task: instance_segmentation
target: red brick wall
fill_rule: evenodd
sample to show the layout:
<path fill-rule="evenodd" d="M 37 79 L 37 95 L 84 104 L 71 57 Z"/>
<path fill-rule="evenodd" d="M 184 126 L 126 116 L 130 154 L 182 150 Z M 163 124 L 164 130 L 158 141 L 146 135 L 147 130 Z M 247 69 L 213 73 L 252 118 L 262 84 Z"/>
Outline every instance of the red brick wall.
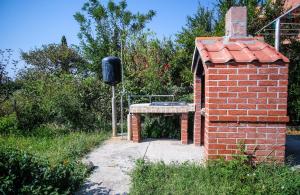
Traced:
<path fill-rule="evenodd" d="M 246 148 L 250 153 L 256 147 L 255 155 L 259 161 L 266 157 L 275 157 L 279 160 L 284 160 L 284 153 L 286 122 L 288 121 L 287 112 L 287 95 L 288 73 L 288 64 L 266 64 L 260 65 L 248 64 L 230 65 L 218 64 L 216 65 L 209 65 L 205 70 L 205 93 L 206 99 L 205 108 L 206 112 L 205 117 L 205 132 L 204 143 L 207 156 L 210 159 L 219 156 L 223 156 L 227 159 L 231 159 L 231 154 L 237 153 L 237 144 L 240 142 L 245 142 Z"/>
<path fill-rule="evenodd" d="M 188 144 L 188 113 L 182 113 L 180 117 L 181 129 L 181 143 L 184 144 Z"/>
<path fill-rule="evenodd" d="M 205 136 L 205 147 L 208 160 L 209 159 L 213 159 L 223 157 L 228 160 L 232 158 L 232 154 L 236 154 L 241 151 L 237 148 L 241 144 L 245 144 L 246 148 L 247 154 L 255 156 L 258 161 L 266 160 L 270 157 L 277 160 L 281 161 L 284 159 L 285 141 L 286 125 L 281 123 L 244 123 L 212 122 L 206 121 Z"/>
<path fill-rule="evenodd" d="M 193 140 L 195 145 L 199 146 L 201 143 L 201 78 L 196 75 L 194 75 L 194 87 L 193 85 L 194 91 L 194 102 L 195 106 L 194 121 L 194 127 Z"/>
<path fill-rule="evenodd" d="M 131 124 L 132 138 L 133 142 L 140 142 L 141 140 L 141 127 L 140 114 L 132 114 L 131 119 Z"/>

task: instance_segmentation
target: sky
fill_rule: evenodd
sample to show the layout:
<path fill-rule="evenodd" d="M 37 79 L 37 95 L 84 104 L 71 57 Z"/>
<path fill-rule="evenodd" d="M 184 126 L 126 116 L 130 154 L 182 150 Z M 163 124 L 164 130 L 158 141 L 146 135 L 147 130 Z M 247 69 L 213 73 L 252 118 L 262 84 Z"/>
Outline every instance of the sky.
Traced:
<path fill-rule="evenodd" d="M 69 44 L 80 44 L 77 35 L 79 31 L 79 26 L 73 17 L 76 12 L 81 10 L 82 6 L 86 0 L 0 0 L 0 49 L 4 49 L 8 48 L 14 50 L 13 58 L 19 59 L 19 54 L 21 50 L 26 51 L 39 47 L 44 44 L 55 43 L 59 43 L 62 35 L 65 35 Z M 151 9 L 155 10 L 157 14 L 149 24 L 146 26 L 156 33 L 159 38 L 168 37 L 173 37 L 185 25 L 187 16 L 195 13 L 199 2 L 206 7 L 213 7 L 214 1 L 212 0 L 127 0 L 128 5 L 128 9 L 134 13 L 139 12 L 144 13 Z M 18 67 L 19 69 L 24 67 L 24 62 L 19 62 Z M 10 66 L 7 71 L 9 72 L 9 76 L 14 76 Z M 108 0 L 102 0 L 105 5 Z"/>

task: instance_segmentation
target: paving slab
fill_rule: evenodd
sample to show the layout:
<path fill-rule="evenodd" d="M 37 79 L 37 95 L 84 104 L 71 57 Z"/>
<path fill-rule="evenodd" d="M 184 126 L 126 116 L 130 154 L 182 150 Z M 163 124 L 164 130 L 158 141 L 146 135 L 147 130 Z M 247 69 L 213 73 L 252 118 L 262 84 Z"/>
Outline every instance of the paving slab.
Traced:
<path fill-rule="evenodd" d="M 149 146 L 145 155 L 145 160 L 148 160 L 152 162 L 162 161 L 167 164 L 174 162 L 181 163 L 183 163 L 187 161 L 196 163 L 200 163 L 203 161 L 204 157 L 204 147 L 197 147 L 192 144 L 185 145 L 181 144 L 181 142 L 177 140 L 150 140 L 146 141 L 149 142 Z"/>
<path fill-rule="evenodd" d="M 204 147 L 197 147 L 191 144 L 187 145 L 182 145 L 179 140 L 153 140 L 149 139 L 140 143 L 136 143 L 118 138 L 113 138 L 108 140 L 98 148 L 94 150 L 85 157 L 84 161 L 88 161 L 92 162 L 95 168 L 90 176 L 77 194 L 128 194 L 130 185 L 130 178 L 129 173 L 134 167 L 136 160 L 142 158 L 148 161 L 154 162 L 161 161 L 165 162 L 167 164 L 174 162 L 181 163 L 188 161 L 198 163 L 202 163 L 204 159 Z"/>

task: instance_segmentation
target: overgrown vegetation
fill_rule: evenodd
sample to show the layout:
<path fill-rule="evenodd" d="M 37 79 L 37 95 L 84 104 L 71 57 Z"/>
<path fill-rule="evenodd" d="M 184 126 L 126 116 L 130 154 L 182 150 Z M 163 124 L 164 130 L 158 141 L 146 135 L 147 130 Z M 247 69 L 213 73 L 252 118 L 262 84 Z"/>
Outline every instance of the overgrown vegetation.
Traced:
<path fill-rule="evenodd" d="M 18 81 L 20 81 L 24 84 L 21 90 L 17 91 L 14 96 L 14 100 L 16 103 L 16 112 L 19 129 L 28 130 L 38 127 L 42 124 L 49 123 L 55 123 L 75 130 L 78 129 L 91 131 L 105 126 L 105 121 L 109 120 L 107 114 L 98 110 L 108 106 L 103 102 L 109 98 L 101 93 L 101 81 L 93 77 L 81 78 L 77 78 L 70 75 L 63 75 L 59 76 L 51 75 L 47 75 L 40 73 L 32 73 L 32 75 L 27 75 L 28 77 Z M 100 123 L 104 120 L 103 124 Z"/>
<path fill-rule="evenodd" d="M 146 26 L 155 16 L 155 11 L 150 10 L 145 13 L 133 13 L 128 9 L 126 0 L 122 0 L 117 3 L 110 1 L 106 4 L 96 0 L 87 0 L 80 11 L 74 14 L 74 18 L 78 23 L 80 27 L 79 37 L 80 45 L 68 45 L 67 40 L 63 35 L 60 43 L 45 44 L 32 50 L 21 52 L 21 58 L 28 66 L 24 69 L 19 71 L 15 79 L 9 77 L 7 71 L 8 65 L 17 65 L 17 61 L 12 59 L 12 53 L 10 49 L 0 51 L 0 162 L 0 169 L 1 192 L 14 193 L 25 193 L 30 190 L 37 194 L 54 192 L 67 193 L 74 190 L 85 176 L 85 170 L 77 160 L 92 147 L 100 143 L 107 135 L 102 131 L 109 129 L 111 116 L 110 88 L 102 82 L 101 69 L 101 59 L 106 56 L 113 55 L 123 58 L 124 70 L 124 90 L 118 84 L 117 89 L 117 98 L 124 97 L 129 94 L 173 94 L 176 100 L 192 102 L 192 82 L 193 76 L 190 70 L 191 59 L 193 54 L 195 36 L 224 36 L 224 17 L 228 8 L 235 5 L 248 6 L 248 24 L 249 34 L 253 35 L 261 27 L 281 14 L 283 10 L 283 1 L 237 0 L 217 0 L 214 10 L 208 9 L 199 4 L 196 13 L 187 17 L 187 23 L 173 39 L 169 38 L 159 39 Z M 288 109 L 292 124 L 299 125 L 300 117 L 300 105 L 299 100 L 300 88 L 299 69 L 299 42 L 292 39 L 291 44 L 281 49 L 291 60 L 289 90 L 289 102 Z M 145 118 L 143 135 L 147 137 L 164 137 L 179 138 L 179 124 L 176 118 Z M 189 169 L 206 173 L 208 169 L 185 165 L 181 166 L 166 167 L 166 177 L 175 177 L 173 170 Z M 142 164 L 139 168 L 146 167 L 150 174 L 156 167 L 165 168 L 163 164 L 155 165 Z M 277 174 L 289 175 L 284 167 L 277 167 L 281 171 Z M 179 192 L 186 192 L 182 185 L 175 185 Z M 223 171 L 233 171 L 224 164 L 218 167 L 225 167 Z M 267 174 L 254 179 L 258 181 L 268 175 Z M 224 186 L 231 184 L 228 180 L 224 180 Z M 250 169 L 253 173 L 261 168 Z M 52 177 L 58 177 L 58 181 L 53 181 Z M 263 170 L 272 170 L 272 166 Z M 185 185 L 194 181 L 185 181 Z M 60 185 L 54 182 L 60 182 L 66 186 Z M 32 177 L 32 184 L 27 180 Z M 125 101 L 124 108 L 129 107 Z M 117 109 L 121 108 L 118 102 Z M 214 175 L 212 180 L 217 179 Z M 199 179 L 200 175 L 194 178 Z"/>
<path fill-rule="evenodd" d="M 292 125 L 299 126 L 300 126 L 300 98 L 299 100 L 300 94 L 300 58 L 299 54 L 300 50 L 300 42 L 298 41 L 292 40 L 290 45 L 285 45 L 283 49 L 284 49 L 286 56 L 290 59 L 289 72 L 289 83 L 288 104 L 288 111 Z"/>
<path fill-rule="evenodd" d="M 86 132 L 67 132 L 61 129 L 54 131 L 54 127 L 43 127 L 38 129 L 35 134 L 29 136 L 11 135 L 0 135 L 0 140 L 1 148 L 15 148 L 19 150 L 28 152 L 41 158 L 46 159 L 51 162 L 54 163 L 65 160 L 71 161 L 73 160 L 77 160 L 85 154 L 92 148 L 101 143 L 108 137 L 108 133 L 104 132 L 84 133 Z"/>
<path fill-rule="evenodd" d="M 123 58 L 124 70 L 124 91 L 120 85 L 117 86 L 117 99 L 122 95 L 124 99 L 129 94 L 174 94 L 177 100 L 192 101 L 192 74 L 190 70 L 191 59 L 193 54 L 195 36 L 224 36 L 224 19 L 226 11 L 232 6 L 247 6 L 248 12 L 248 33 L 253 36 L 257 30 L 283 12 L 283 1 L 267 1 L 253 0 L 249 1 L 237 0 L 217 0 L 214 11 L 199 4 L 196 13 L 187 17 L 187 23 L 175 37 L 175 41 L 167 38 L 160 40 L 145 27 L 155 16 L 155 11 L 151 10 L 145 13 L 133 13 L 128 9 L 126 0 L 118 2 L 110 1 L 106 4 L 96 0 L 87 0 L 80 11 L 74 14 L 74 18 L 80 26 L 79 38 L 80 46 L 68 45 L 66 37 L 62 37 L 61 43 L 44 45 L 39 48 L 21 52 L 21 57 L 30 67 L 20 71 L 14 83 L 15 88 L 7 93 L 0 107 L 1 116 L 16 113 L 18 126 L 23 131 L 28 131 L 46 123 L 53 123 L 74 129 L 80 129 L 93 130 L 110 123 L 111 114 L 110 96 L 110 88 L 101 81 L 101 59 L 106 56 L 113 55 Z M 299 46 L 296 41 L 290 48 L 283 48 L 283 52 L 293 59 L 290 66 L 289 107 L 289 113 L 292 123 L 297 125 L 299 120 L 299 100 L 298 95 L 300 87 L 298 75 L 299 70 L 297 53 Z M 124 108 L 128 109 L 128 104 L 125 100 Z M 2 60 L 4 64 L 12 60 Z M 119 112 L 120 106 L 118 101 L 117 108 Z M 1 77 L 6 78 L 4 71 Z M 9 86 L 5 83 L 0 86 Z"/>
<path fill-rule="evenodd" d="M 142 138 L 163 138 L 180 139 L 180 129 L 178 125 L 180 123 L 179 121 L 179 117 L 177 116 L 162 116 L 155 114 L 157 115 L 149 115 L 144 117 L 142 123 L 143 125 L 141 134 Z"/>
<path fill-rule="evenodd" d="M 51 164 L 47 161 L 39 158 L 29 153 L 11 148 L 4 148 L 0 147 L 0 192 L 4 194 L 69 194 L 77 189 L 87 175 L 87 170 L 82 164 L 75 162 L 65 160 L 55 164 Z"/>
<path fill-rule="evenodd" d="M 76 191 L 88 174 L 87 168 L 81 163 L 80 158 L 97 145 L 107 138 L 108 133 L 104 132 L 84 133 L 86 132 L 68 132 L 63 129 L 56 128 L 52 126 L 45 126 L 37 129 L 28 136 L 22 136 L 13 134 L 5 135 L 0 135 L 0 192 L 6 194 L 49 194 L 53 193 L 64 194 L 69 194 Z"/>
<path fill-rule="evenodd" d="M 280 194 L 291 195 L 300 194 L 300 176 L 299 171 L 292 171 L 289 166 L 274 164 L 264 164 L 264 163 L 253 166 L 247 164 L 240 160 L 225 161 L 221 160 L 209 162 L 206 166 L 201 166 L 194 164 L 187 163 L 181 164 L 175 164 L 167 165 L 161 162 L 159 163 L 149 163 L 139 159 L 132 174 L 132 186 L 130 190 L 130 194 L 194 194 L 196 195 L 205 194 Z"/>

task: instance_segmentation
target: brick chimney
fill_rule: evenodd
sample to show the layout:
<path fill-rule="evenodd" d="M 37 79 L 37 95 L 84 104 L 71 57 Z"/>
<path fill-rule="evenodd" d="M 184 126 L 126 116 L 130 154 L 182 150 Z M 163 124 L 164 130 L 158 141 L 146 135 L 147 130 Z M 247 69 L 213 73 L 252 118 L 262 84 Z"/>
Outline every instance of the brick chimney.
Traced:
<path fill-rule="evenodd" d="M 237 38 L 242 37 L 246 37 L 247 35 L 247 8 L 245 7 L 231 7 L 226 14 L 225 19 L 225 35 L 228 37 Z"/>

